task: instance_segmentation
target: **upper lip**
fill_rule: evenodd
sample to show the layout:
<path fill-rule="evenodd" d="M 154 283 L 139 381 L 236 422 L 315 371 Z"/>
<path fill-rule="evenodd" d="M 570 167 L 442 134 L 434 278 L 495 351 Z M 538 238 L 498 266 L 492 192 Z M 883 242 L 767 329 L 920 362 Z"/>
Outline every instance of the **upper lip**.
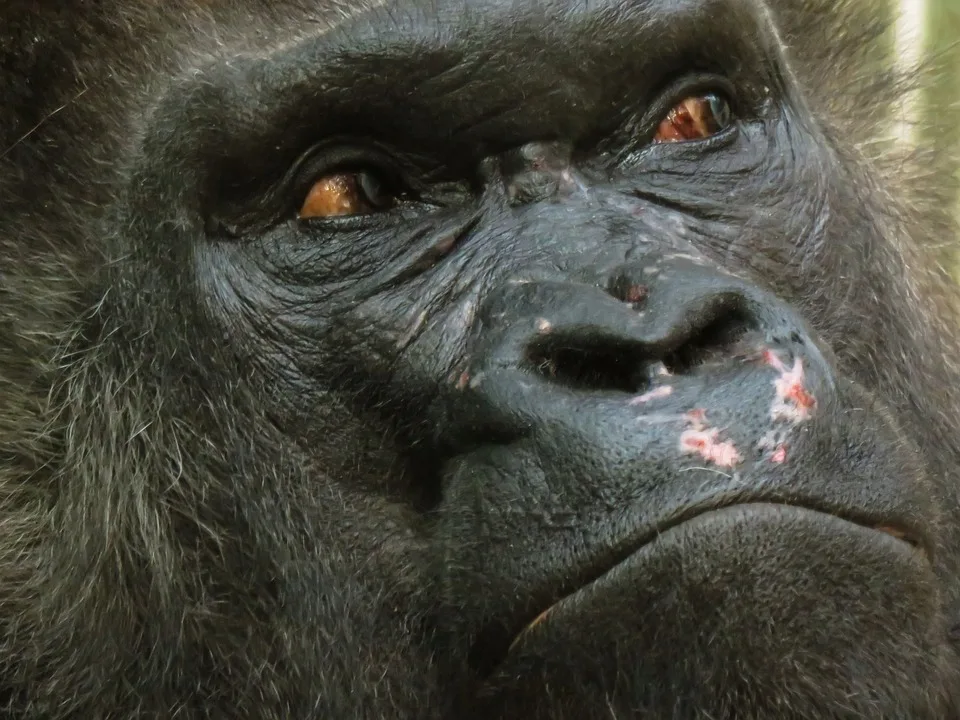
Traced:
<path fill-rule="evenodd" d="M 610 554 L 604 553 L 603 557 L 579 573 L 574 574 L 575 579 L 561 587 L 543 602 L 532 607 L 527 606 L 518 610 L 512 618 L 501 618 L 486 631 L 481 633 L 471 652 L 473 664 L 482 675 L 488 675 L 503 659 L 528 628 L 532 627 L 559 602 L 594 582 L 666 531 L 708 512 L 741 505 L 752 504 L 780 505 L 804 509 L 833 516 L 851 523 L 886 534 L 919 549 L 928 559 L 932 560 L 931 543 L 926 533 L 903 518 L 881 515 L 864 510 L 851 510 L 805 502 L 740 497 L 724 502 L 705 503 L 692 506 L 649 528 L 646 532 L 622 543 Z"/>

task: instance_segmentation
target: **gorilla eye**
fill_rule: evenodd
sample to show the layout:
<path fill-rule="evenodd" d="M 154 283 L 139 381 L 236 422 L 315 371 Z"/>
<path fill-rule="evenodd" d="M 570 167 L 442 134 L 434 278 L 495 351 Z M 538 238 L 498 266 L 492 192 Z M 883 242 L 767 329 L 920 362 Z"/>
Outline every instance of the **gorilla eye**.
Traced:
<path fill-rule="evenodd" d="M 660 123 L 653 139 L 653 143 L 663 143 L 705 139 L 717 134 L 731 125 L 732 113 L 728 100 L 717 94 L 709 93 L 704 95 L 688 97 L 673 107 L 664 119 Z"/>
<path fill-rule="evenodd" d="M 396 201 L 396 196 L 385 190 L 382 182 L 373 172 L 362 171 L 358 172 L 340 172 L 324 176 L 315 182 L 308 192 L 299 212 L 300 219 L 369 214 L 390 209 Z"/>

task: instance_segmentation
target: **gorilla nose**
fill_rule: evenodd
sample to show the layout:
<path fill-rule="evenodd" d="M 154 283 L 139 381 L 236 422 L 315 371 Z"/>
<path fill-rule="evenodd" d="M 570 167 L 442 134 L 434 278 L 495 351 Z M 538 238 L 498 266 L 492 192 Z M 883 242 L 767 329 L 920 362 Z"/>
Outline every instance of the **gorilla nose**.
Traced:
<path fill-rule="evenodd" d="M 648 298 L 649 288 L 638 283 L 625 283 L 620 303 L 608 294 L 570 285 L 544 285 L 522 286 L 500 296 L 494 322 L 510 324 L 500 344 L 491 350 L 501 368 L 511 363 L 550 383 L 579 391 L 640 393 L 648 390 L 658 377 L 685 373 L 696 365 L 718 361 L 735 353 L 739 341 L 755 326 L 748 312 L 742 295 L 734 291 L 699 294 L 684 299 Z"/>
<path fill-rule="evenodd" d="M 510 280 L 489 296 L 477 317 L 482 329 L 464 367 L 454 375 L 444 426 L 456 446 L 518 437 L 548 426 L 571 423 L 570 412 L 593 424 L 614 420 L 612 406 L 655 406 L 652 401 L 683 394 L 682 412 L 695 409 L 701 396 L 720 386 L 748 361 L 767 366 L 761 382 L 769 390 L 771 366 L 778 365 L 782 371 L 800 354 L 816 353 L 801 327 L 777 301 L 742 281 L 689 258 L 676 258 L 618 270 L 601 286 L 547 281 Z M 681 405 L 670 403 L 673 410 L 681 411 Z M 743 379 L 735 383 L 745 390 Z"/>
<path fill-rule="evenodd" d="M 756 327 L 743 296 L 735 291 L 699 294 L 679 302 L 662 302 L 662 298 L 647 298 L 650 289 L 639 283 L 623 283 L 625 288 L 619 305 L 608 297 L 582 296 L 535 320 L 536 332 L 518 339 L 518 363 L 550 383 L 585 391 L 616 391 L 634 394 L 646 392 L 660 377 L 684 374 L 699 365 L 723 360 L 737 354 L 740 341 Z"/>

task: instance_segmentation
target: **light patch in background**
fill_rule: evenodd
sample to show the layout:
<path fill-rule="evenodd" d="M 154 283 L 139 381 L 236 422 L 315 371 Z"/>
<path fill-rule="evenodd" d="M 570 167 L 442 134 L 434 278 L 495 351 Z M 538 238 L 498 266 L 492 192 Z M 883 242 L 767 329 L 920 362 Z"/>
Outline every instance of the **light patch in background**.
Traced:
<path fill-rule="evenodd" d="M 898 71 L 912 76 L 921 61 L 926 45 L 927 9 L 927 0 L 897 0 L 897 18 L 895 32 L 895 54 Z M 916 145 L 917 138 L 915 134 L 920 123 L 922 111 L 921 92 L 917 87 L 902 95 L 899 108 L 894 117 L 893 135 L 896 141 L 912 146 Z"/>

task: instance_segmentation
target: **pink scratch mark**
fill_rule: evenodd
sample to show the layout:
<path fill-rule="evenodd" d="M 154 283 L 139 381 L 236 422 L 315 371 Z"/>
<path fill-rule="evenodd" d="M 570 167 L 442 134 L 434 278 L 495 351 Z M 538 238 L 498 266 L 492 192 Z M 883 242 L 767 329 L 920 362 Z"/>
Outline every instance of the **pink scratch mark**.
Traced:
<path fill-rule="evenodd" d="M 732 467 L 741 461 L 741 456 L 731 441 L 718 442 L 719 429 L 705 430 L 687 430 L 682 433 L 680 439 L 681 449 L 688 454 L 698 454 L 708 461 L 722 467 Z"/>
<path fill-rule="evenodd" d="M 629 401 L 629 405 L 634 406 L 643 404 L 651 400 L 663 398 L 672 394 L 673 390 L 672 386 L 666 385 L 650 390 L 636 397 Z"/>
<path fill-rule="evenodd" d="M 785 462 L 787 458 L 787 444 L 780 439 L 781 435 L 775 431 L 771 430 L 761 438 L 758 444 L 758 448 L 762 450 L 771 450 L 768 457 L 769 461 L 775 464 L 781 464 Z"/>
<path fill-rule="evenodd" d="M 788 420 L 794 422 L 800 422 L 808 419 L 816 405 L 816 399 L 804 388 L 804 372 L 801 357 L 796 357 L 792 368 L 787 368 L 783 361 L 770 349 L 764 351 L 764 360 L 775 369 L 780 372 L 780 376 L 774 381 L 776 395 L 771 406 L 771 417 L 775 420 Z"/>
<path fill-rule="evenodd" d="M 693 426 L 681 433 L 680 440 L 681 451 L 687 454 L 698 454 L 706 460 L 719 466 L 728 468 L 740 463 L 742 458 L 733 443 L 729 441 L 718 441 L 720 429 L 704 427 L 705 411 L 701 409 L 695 409 L 687 413 L 687 420 Z"/>

